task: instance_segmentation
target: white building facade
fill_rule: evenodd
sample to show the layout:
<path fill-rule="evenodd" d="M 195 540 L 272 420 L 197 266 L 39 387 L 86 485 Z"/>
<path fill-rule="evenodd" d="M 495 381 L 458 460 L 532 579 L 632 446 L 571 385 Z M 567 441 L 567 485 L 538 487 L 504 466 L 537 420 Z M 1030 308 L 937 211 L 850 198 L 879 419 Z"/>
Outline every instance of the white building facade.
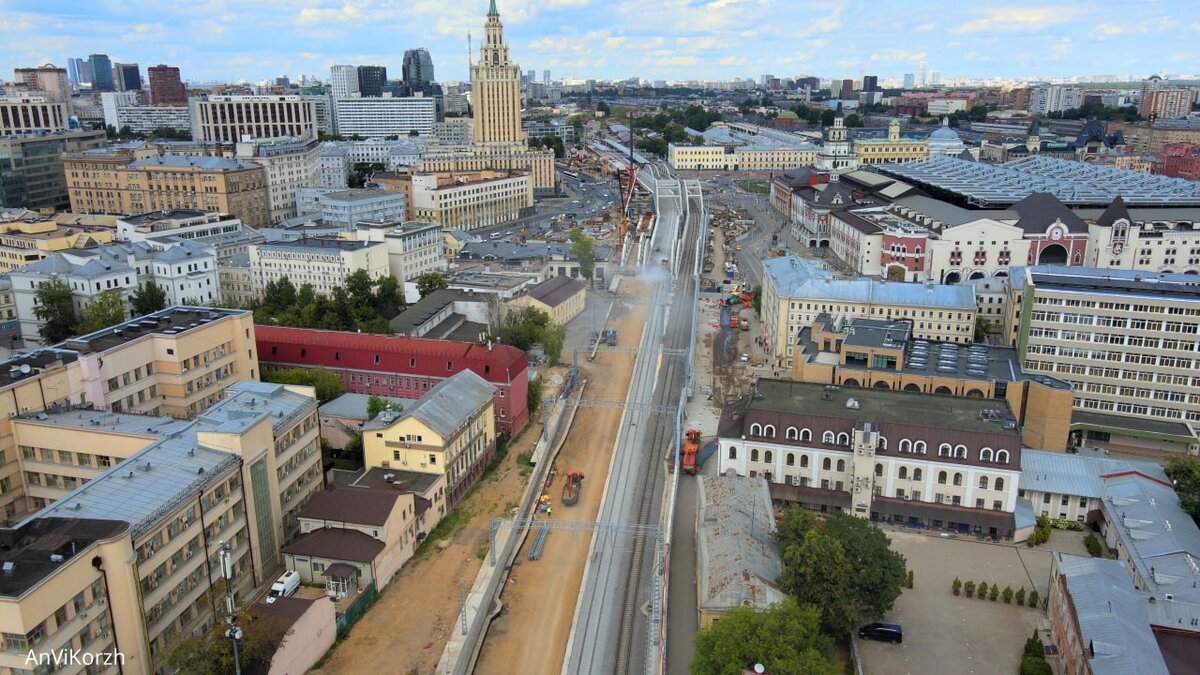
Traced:
<path fill-rule="evenodd" d="M 335 98 L 335 116 L 338 134 L 345 136 L 359 135 L 365 137 L 408 136 L 413 132 L 422 137 L 432 137 L 436 118 L 436 101 L 430 97 L 363 97 Z"/>
<path fill-rule="evenodd" d="M 263 139 L 240 142 L 235 145 L 238 159 L 246 159 L 266 168 L 269 203 L 269 218 L 272 225 L 297 216 L 296 197 L 297 188 L 316 185 L 318 176 L 320 144 L 315 137 L 279 139 Z"/>

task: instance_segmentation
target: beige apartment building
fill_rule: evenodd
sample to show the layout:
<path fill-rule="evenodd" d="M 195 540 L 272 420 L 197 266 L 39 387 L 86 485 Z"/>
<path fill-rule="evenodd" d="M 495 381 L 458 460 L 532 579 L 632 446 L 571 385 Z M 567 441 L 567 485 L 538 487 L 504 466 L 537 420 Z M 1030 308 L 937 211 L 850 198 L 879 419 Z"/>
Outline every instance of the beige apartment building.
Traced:
<path fill-rule="evenodd" d="M 927 139 L 914 139 L 902 138 L 900 134 L 900 123 L 894 120 L 889 124 L 886 138 L 871 138 L 854 139 L 853 149 L 859 165 L 909 162 L 927 159 L 929 155 L 929 145 Z"/>
<path fill-rule="evenodd" d="M 207 629 L 216 621 L 208 594 L 214 587 L 223 588 L 217 559 L 222 545 L 229 544 L 237 604 L 247 604 L 256 589 L 272 581 L 280 566 L 279 547 L 298 533 L 298 510 L 321 482 L 315 399 L 311 389 L 242 381 L 230 389 L 228 398 L 194 421 L 77 409 L 18 416 L 12 423 L 22 451 L 20 462 L 29 481 L 41 489 L 49 482 L 73 479 L 81 485 L 73 490 L 62 488 L 58 500 L 0 534 L 20 543 L 0 555 L 22 572 L 0 582 L 0 601 L 12 611 L 0 611 L 8 643 L 37 650 L 70 646 L 90 652 L 117 634 L 116 648 L 125 656 L 122 672 L 150 673 L 159 668 L 177 639 Z M 16 669 L 25 655 L 0 651 L 0 664 Z M 93 549 L 112 554 L 97 566 L 89 552 Z M 119 672 L 116 667 L 92 672 Z"/>
<path fill-rule="evenodd" d="M 421 172 L 410 174 L 388 174 L 372 177 L 372 181 L 379 183 L 387 189 L 405 193 L 408 219 L 436 223 L 446 229 L 468 230 L 500 224 L 515 220 L 534 205 L 533 183 L 529 173 L 521 171 L 484 170 L 471 172 L 463 171 Z"/>
<path fill-rule="evenodd" d="M 192 127 L 192 137 L 195 141 L 240 142 L 247 136 L 253 139 L 291 137 L 317 137 L 318 127 L 316 104 L 313 100 L 299 95 L 212 95 L 205 99 L 194 98 L 190 100 Z"/>
<path fill-rule="evenodd" d="M 1017 348 L 1027 372 L 1046 373 L 1071 384 L 1075 394 L 1070 445 L 1102 446 L 1118 453 L 1156 457 L 1163 453 L 1196 453 L 1200 411 L 1200 358 L 1200 294 L 1191 275 L 1169 274 L 1093 268 L 1039 266 L 1027 268 L 1012 278 L 1006 339 Z"/>
<path fill-rule="evenodd" d="M 784 147 L 734 147 L 722 145 L 684 145 L 670 144 L 668 148 L 668 162 L 672 168 L 679 170 L 719 170 L 730 171 L 783 170 L 800 166 L 814 166 L 818 149 L 814 146 Z"/>
<path fill-rule="evenodd" d="M 978 311 L 973 287 L 966 285 L 948 285 L 893 282 L 867 278 L 840 280 L 808 258 L 793 256 L 763 260 L 762 316 L 764 335 L 768 340 L 768 350 L 775 367 L 792 369 L 796 354 L 797 337 L 802 329 L 810 327 L 820 314 L 827 314 L 838 324 L 849 317 L 910 321 L 914 339 L 970 344 L 974 338 L 975 321 Z"/>
<path fill-rule="evenodd" d="M 365 270 L 371 279 L 379 279 L 389 274 L 389 263 L 386 243 L 379 241 L 356 241 L 340 239 L 305 238 L 296 240 L 272 242 L 250 245 L 249 258 L 252 270 L 258 277 L 260 287 L 265 289 L 269 283 L 286 277 L 298 288 L 304 284 L 311 284 L 315 293 L 327 295 L 333 292 L 334 287 L 344 286 L 346 277 L 358 270 Z"/>
<path fill-rule="evenodd" d="M 442 227 L 435 223 L 418 221 L 404 222 L 389 220 L 367 220 L 356 222 L 354 232 L 349 234 L 348 238 L 360 241 L 382 242 L 386 248 L 389 273 L 401 282 L 412 280 L 424 273 L 445 270 L 445 263 L 443 259 L 444 237 Z"/>
<path fill-rule="evenodd" d="M 35 96 L 0 96 L 0 136 L 33 132 L 52 132 L 65 131 L 68 127 L 67 105 L 48 96 L 39 95 Z"/>
<path fill-rule="evenodd" d="M 78 153 L 64 153 L 62 158 L 72 210 L 77 212 L 131 215 L 171 209 L 197 209 L 231 214 L 253 228 L 264 226 L 269 223 L 269 205 L 267 175 L 263 167 L 253 162 L 210 156 L 163 155 L 134 160 L 132 151 L 100 149 Z"/>
<path fill-rule="evenodd" d="M 478 478 L 495 453 L 496 430 L 493 400 L 496 388 L 471 370 L 464 370 L 442 381 L 417 401 L 406 406 L 402 413 L 384 412 L 363 426 L 365 465 L 369 467 L 445 475 L 447 508 L 452 508 Z"/>
<path fill-rule="evenodd" d="M 0 440 L 0 521 L 8 523 L 32 510 L 42 508 L 72 485 L 65 478 L 53 485 L 40 482 L 32 494 L 19 464 L 14 417 L 81 406 L 117 413 L 139 413 L 183 418 L 195 416 L 221 400 L 230 386 L 238 382 L 257 379 L 259 371 L 252 314 L 244 310 L 175 307 L 138 318 L 105 330 L 27 353 L 0 365 Z M 134 451 L 113 445 L 109 464 Z M 105 467 L 98 458 L 90 464 L 97 469 Z M 73 477 L 78 481 L 87 477 L 79 473 Z M 78 447 L 95 447 L 90 441 Z"/>
<path fill-rule="evenodd" d="M 112 242 L 116 222 L 111 226 L 84 224 L 64 225 L 54 218 L 44 217 L 31 211 L 27 211 L 11 220 L 0 215 L 0 273 L 7 272 L 45 258 L 55 253 L 71 249 L 88 248 Z"/>

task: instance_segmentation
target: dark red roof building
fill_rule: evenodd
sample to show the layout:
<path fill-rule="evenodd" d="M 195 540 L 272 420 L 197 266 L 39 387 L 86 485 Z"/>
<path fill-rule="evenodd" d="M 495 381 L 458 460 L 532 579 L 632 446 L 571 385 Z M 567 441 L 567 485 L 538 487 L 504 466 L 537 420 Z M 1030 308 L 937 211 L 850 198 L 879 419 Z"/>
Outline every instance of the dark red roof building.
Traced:
<path fill-rule="evenodd" d="M 528 423 L 527 393 L 528 387 L 528 361 L 524 352 L 512 346 L 499 344 L 485 345 L 398 336 L 256 325 L 255 330 L 260 362 L 264 369 L 307 368 L 322 367 L 339 375 L 347 392 L 413 399 L 418 399 L 443 380 L 463 370 L 470 370 L 496 386 L 495 400 L 497 432 L 512 436 Z"/>

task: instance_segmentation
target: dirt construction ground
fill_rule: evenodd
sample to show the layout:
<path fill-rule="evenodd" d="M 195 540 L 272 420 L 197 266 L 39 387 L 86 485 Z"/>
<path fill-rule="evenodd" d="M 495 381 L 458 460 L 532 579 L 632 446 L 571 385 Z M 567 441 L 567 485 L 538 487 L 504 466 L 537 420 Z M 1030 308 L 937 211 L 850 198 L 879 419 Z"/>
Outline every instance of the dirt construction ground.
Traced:
<path fill-rule="evenodd" d="M 494 620 L 485 639 L 475 672 L 482 675 L 520 673 L 553 673 L 561 669 L 592 533 L 586 532 L 551 531 L 540 560 L 530 562 L 527 556 L 534 537 L 529 536 L 517 557 L 501 598 L 505 612 Z M 600 506 L 622 409 L 580 408 L 555 463 L 555 480 L 545 488 L 553 503 L 549 518 L 588 521 L 595 520 Z M 594 362 L 581 364 L 588 382 L 584 395 L 586 399 L 625 401 L 636 353 L 600 352 Z M 612 322 L 617 328 L 619 346 L 636 346 L 640 341 L 646 306 L 617 303 L 613 308 Z M 563 507 L 560 500 L 564 474 L 578 470 L 586 476 L 577 506 Z M 621 295 L 643 298 L 649 295 L 637 282 L 622 281 Z"/>
<path fill-rule="evenodd" d="M 346 639 L 336 645 L 320 667 L 309 672 L 318 675 L 353 675 L 379 673 L 418 675 L 432 673 L 445 645 L 449 632 L 457 628 L 459 600 L 458 582 L 462 580 L 469 589 L 483 561 L 481 556 L 486 549 L 489 517 L 505 515 L 519 503 L 528 478 L 522 475 L 516 459 L 520 453 L 528 453 L 541 433 L 541 423 L 532 423 L 511 447 L 501 467 L 456 508 L 471 516 L 457 532 L 440 542 L 419 561 L 410 561 L 388 586 L 373 607 L 354 625 Z"/>

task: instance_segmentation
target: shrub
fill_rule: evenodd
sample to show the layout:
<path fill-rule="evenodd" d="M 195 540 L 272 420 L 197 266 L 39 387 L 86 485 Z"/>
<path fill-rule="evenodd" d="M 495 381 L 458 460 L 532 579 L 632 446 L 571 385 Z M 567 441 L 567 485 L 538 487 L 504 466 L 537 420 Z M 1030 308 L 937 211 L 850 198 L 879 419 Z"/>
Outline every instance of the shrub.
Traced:
<path fill-rule="evenodd" d="M 973 597 L 976 589 L 976 585 L 974 581 L 967 581 L 964 587 L 965 593 L 968 598 Z"/>
<path fill-rule="evenodd" d="M 1069 526 L 1069 521 L 1064 517 L 1060 517 L 1054 521 L 1052 527 L 1055 529 L 1066 530 Z"/>
<path fill-rule="evenodd" d="M 1084 531 L 1084 523 L 1077 521 L 1072 521 L 1069 525 L 1068 529 L 1072 531 Z"/>
<path fill-rule="evenodd" d="M 989 600 L 996 601 L 1000 594 L 1000 590 L 997 584 L 993 584 L 990 589 L 989 594 Z"/>
<path fill-rule="evenodd" d="M 1094 533 L 1090 533 L 1085 537 L 1084 542 L 1085 546 L 1090 555 L 1094 557 L 1100 557 L 1102 554 L 1103 548 L 1099 540 Z"/>
<path fill-rule="evenodd" d="M 952 591 L 955 596 L 959 596 L 963 585 L 960 579 L 956 577 L 952 583 Z"/>
<path fill-rule="evenodd" d="M 1012 600 L 1014 596 L 1014 592 L 1011 586 L 1006 586 L 1001 595 L 1002 595 L 1003 601 L 1007 604 L 1011 604 Z"/>
<path fill-rule="evenodd" d="M 906 587 L 909 589 L 912 589 L 914 585 L 914 570 L 908 570 L 907 575 Z"/>
<path fill-rule="evenodd" d="M 1015 594 L 1015 599 L 1017 604 L 1021 606 L 1025 604 L 1026 595 L 1026 591 L 1022 586 Z"/>
<path fill-rule="evenodd" d="M 1020 675 L 1053 675 L 1053 670 L 1043 655 L 1038 656 L 1026 656 L 1022 658 L 1020 671 Z"/>
<path fill-rule="evenodd" d="M 1044 649 L 1036 630 L 1036 628 L 1031 637 L 1026 640 L 1024 648 L 1023 656 L 1044 656 Z"/>
<path fill-rule="evenodd" d="M 977 586 L 977 591 L 979 599 L 984 599 L 989 589 L 989 585 L 985 582 L 980 582 Z"/>
<path fill-rule="evenodd" d="M 1034 608 L 1039 608 L 1039 603 L 1040 597 L 1036 589 L 1030 591 L 1027 597 L 1027 606 Z"/>

